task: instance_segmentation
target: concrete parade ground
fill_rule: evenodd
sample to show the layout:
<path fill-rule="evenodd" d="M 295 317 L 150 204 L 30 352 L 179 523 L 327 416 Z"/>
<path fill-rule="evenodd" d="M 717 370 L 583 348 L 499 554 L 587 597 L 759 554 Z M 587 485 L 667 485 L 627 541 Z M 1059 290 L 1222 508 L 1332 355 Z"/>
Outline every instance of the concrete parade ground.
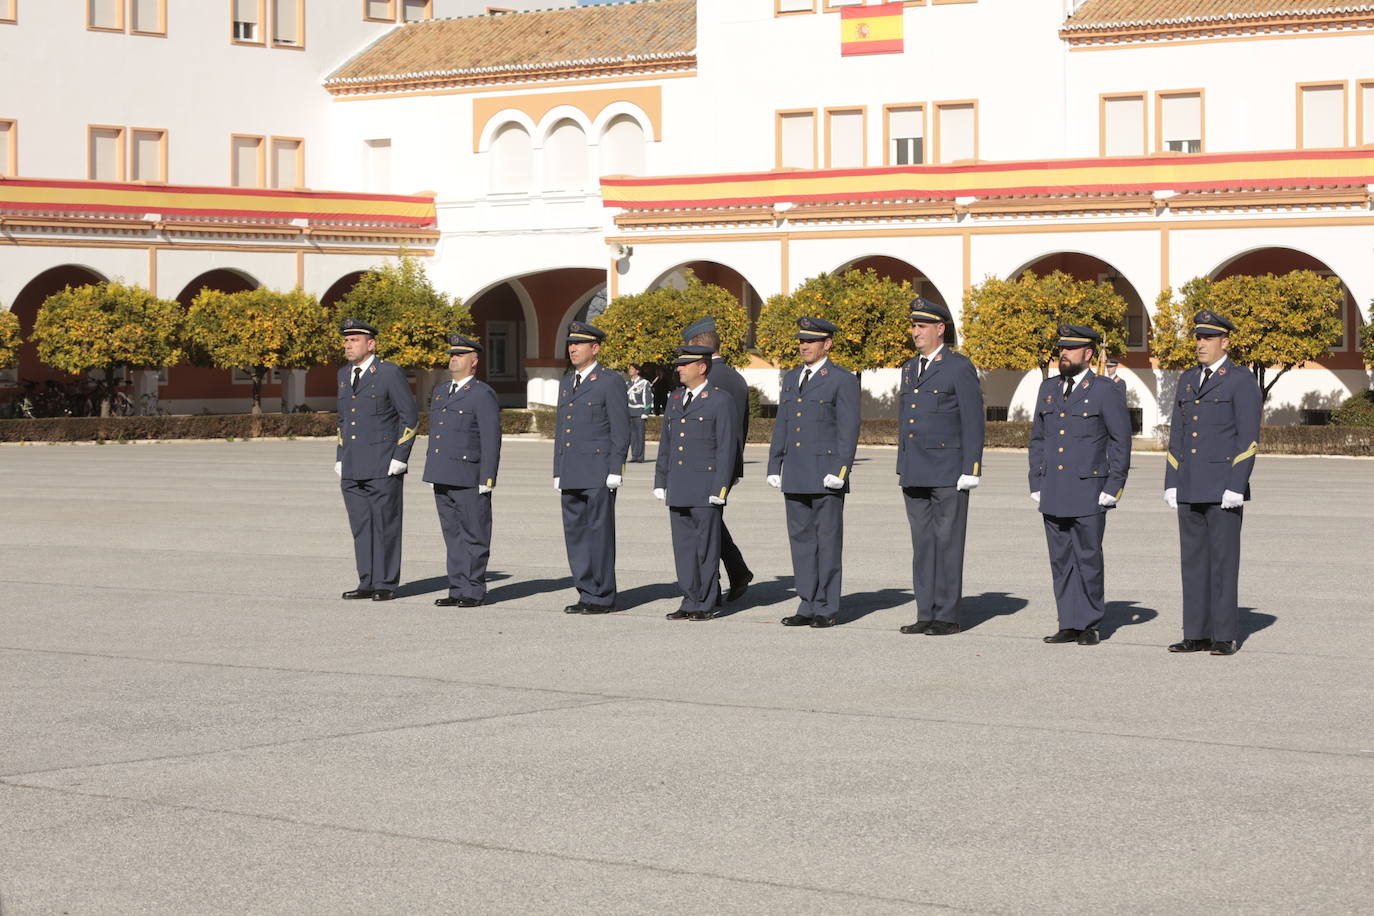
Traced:
<path fill-rule="evenodd" d="M 471 609 L 434 607 L 445 589 L 442 540 L 417 446 L 407 494 L 401 599 L 388 603 L 340 601 L 357 582 L 330 440 L 0 446 L 0 914 L 369 914 L 1368 913 L 1374 896 L 1374 461 L 1259 456 L 1244 523 L 1241 591 L 1243 646 L 1233 658 L 1166 653 L 1181 634 L 1177 523 L 1162 501 L 1163 455 L 1139 454 L 1106 536 L 1108 612 L 1098 647 L 1041 643 L 1056 627 L 1042 522 L 1026 493 L 1024 452 L 989 452 L 970 514 L 962 634 L 911 637 L 910 542 L 890 449 L 861 448 L 847 504 L 843 625 L 827 630 L 781 628 L 794 603 L 781 497 L 763 483 L 766 448 L 754 445 L 725 517 L 758 578 L 745 598 L 708 623 L 664 621 L 677 604 L 666 513 L 651 496 L 652 464 L 630 465 L 618 502 L 620 613 L 574 617 L 548 442 L 508 440 L 498 483 L 488 605 Z"/>

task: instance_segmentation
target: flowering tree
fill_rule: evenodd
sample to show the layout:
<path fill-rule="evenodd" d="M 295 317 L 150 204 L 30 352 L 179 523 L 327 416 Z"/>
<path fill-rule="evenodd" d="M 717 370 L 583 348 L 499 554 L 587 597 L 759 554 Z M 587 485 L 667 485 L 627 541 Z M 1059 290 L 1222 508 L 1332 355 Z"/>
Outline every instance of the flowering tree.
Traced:
<path fill-rule="evenodd" d="M 608 364 L 624 368 L 627 364 L 666 363 L 673 361 L 675 347 L 682 344 L 681 331 L 700 318 L 714 316 L 721 343 L 721 356 L 728 363 L 738 366 L 746 364 L 748 356 L 744 346 L 748 328 L 748 314 L 736 297 L 724 288 L 702 282 L 690 273 L 684 288 L 665 287 L 642 293 L 616 297 L 596 320 L 596 326 L 607 333 L 601 354 Z"/>
<path fill-rule="evenodd" d="M 909 283 L 879 276 L 872 267 L 865 270 L 854 269 L 838 274 L 822 274 L 804 281 L 793 293 L 771 296 L 763 306 L 758 325 L 758 349 L 765 358 L 782 367 L 797 361 L 796 320 L 807 315 L 826 319 L 839 327 L 830 356 L 838 363 L 858 373 L 870 369 L 900 366 L 914 353 L 908 330 L 909 306 L 915 295 Z"/>
<path fill-rule="evenodd" d="M 419 260 L 411 256 L 402 256 L 396 264 L 386 264 L 368 271 L 335 308 L 335 326 L 346 317 L 358 318 L 378 328 L 377 355 L 407 369 L 433 369 L 445 367 L 448 362 L 448 338 L 452 333 L 473 334 L 475 326 L 470 311 L 458 301 L 434 288 Z"/>

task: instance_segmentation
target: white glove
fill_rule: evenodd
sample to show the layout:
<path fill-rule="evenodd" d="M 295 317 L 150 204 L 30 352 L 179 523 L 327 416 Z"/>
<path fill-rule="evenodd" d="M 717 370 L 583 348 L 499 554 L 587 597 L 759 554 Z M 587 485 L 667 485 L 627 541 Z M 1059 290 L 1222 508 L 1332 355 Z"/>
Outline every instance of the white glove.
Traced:
<path fill-rule="evenodd" d="M 1178 509 L 1177 498 L 1177 492 L 1176 488 L 1167 488 L 1163 494 L 1163 498 L 1167 505 L 1172 509 Z"/>
<path fill-rule="evenodd" d="M 1234 509 L 1241 508 L 1244 503 L 1244 499 L 1243 494 L 1228 490 L 1225 490 L 1222 495 L 1221 504 L 1221 508 L 1226 509 Z"/>
<path fill-rule="evenodd" d="M 844 485 L 844 480 L 836 475 L 827 474 L 823 479 L 823 486 L 829 489 L 843 489 Z"/>
<path fill-rule="evenodd" d="M 715 496 L 708 497 L 708 502 L 712 505 L 719 506 L 723 506 L 727 503 L 725 499 Z"/>
<path fill-rule="evenodd" d="M 1109 508 L 1118 504 L 1118 498 L 1104 491 L 1099 494 L 1098 500 L 1098 504 L 1100 507 Z"/>
<path fill-rule="evenodd" d="M 666 498 L 666 492 L 664 488 L 654 488 L 653 495 L 657 500 L 664 501 Z"/>
<path fill-rule="evenodd" d="M 488 494 L 492 492 L 493 488 L 492 486 L 484 485 L 479 485 L 478 489 L 479 491 L 479 495 L 483 495 Z"/>
<path fill-rule="evenodd" d="M 395 476 L 404 473 L 407 469 L 407 463 L 394 459 L 392 459 L 389 466 L 388 472 L 388 476 Z"/>
<path fill-rule="evenodd" d="M 553 480 L 553 486 L 555 490 L 561 491 L 560 482 L 560 478 L 556 476 Z"/>
<path fill-rule="evenodd" d="M 970 491 L 978 486 L 980 482 L 980 477 L 971 475 L 960 475 L 956 483 L 956 489 L 960 491 Z"/>
<path fill-rule="evenodd" d="M 1041 495 L 1040 491 L 1035 491 L 1030 494 L 1030 498 L 1039 506 L 1041 499 Z"/>
<path fill-rule="evenodd" d="M 773 474 L 766 477 L 766 482 L 771 486 L 775 488 L 781 488 L 782 479 L 780 475 Z"/>
<path fill-rule="evenodd" d="M 606 477 L 606 487 L 613 491 L 619 488 L 622 484 L 622 479 L 621 475 L 611 474 Z"/>
<path fill-rule="evenodd" d="M 342 478 L 342 462 L 337 460 L 334 464 L 334 471 L 338 477 Z"/>

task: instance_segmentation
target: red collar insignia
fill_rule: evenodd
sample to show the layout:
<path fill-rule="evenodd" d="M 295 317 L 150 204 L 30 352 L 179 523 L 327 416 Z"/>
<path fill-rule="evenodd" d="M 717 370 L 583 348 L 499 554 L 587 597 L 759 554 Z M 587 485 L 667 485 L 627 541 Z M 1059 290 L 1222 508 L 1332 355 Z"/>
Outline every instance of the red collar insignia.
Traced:
<path fill-rule="evenodd" d="M 934 357 L 933 361 L 941 361 L 943 358 L 943 352 L 941 352 Z"/>
<path fill-rule="evenodd" d="M 704 399 L 705 398 L 709 396 L 709 391 L 703 391 L 699 397 Z"/>
<path fill-rule="evenodd" d="M 596 374 L 593 374 L 588 377 L 587 381 L 594 381 L 598 378 Z"/>
<path fill-rule="evenodd" d="M 1090 387 L 1090 381 L 1085 380 L 1079 388 L 1086 390 Z"/>
<path fill-rule="evenodd" d="M 828 374 L 828 368 L 824 368 L 818 373 L 822 376 L 824 376 Z"/>
<path fill-rule="evenodd" d="M 1216 374 L 1220 376 L 1224 375 L 1227 371 L 1225 367 L 1218 369 Z"/>

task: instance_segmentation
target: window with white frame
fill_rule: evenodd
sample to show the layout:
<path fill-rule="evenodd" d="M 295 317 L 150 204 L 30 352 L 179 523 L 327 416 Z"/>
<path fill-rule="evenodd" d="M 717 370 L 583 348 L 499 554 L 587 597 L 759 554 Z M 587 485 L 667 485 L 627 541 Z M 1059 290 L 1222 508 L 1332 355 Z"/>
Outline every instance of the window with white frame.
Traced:
<path fill-rule="evenodd" d="M 601 175 L 643 175 L 645 171 L 645 133 L 638 121 L 630 115 L 619 115 L 611 120 L 604 129 L 600 143 Z"/>
<path fill-rule="evenodd" d="M 390 193 L 392 189 L 392 140 L 387 138 L 364 140 L 364 168 L 366 191 L 374 193 Z"/>
<path fill-rule="evenodd" d="M 1203 146 L 1202 96 L 1199 92 L 1159 94 L 1159 122 L 1157 126 L 1160 148 L 1166 151 L 1185 153 L 1201 153 Z"/>
<path fill-rule="evenodd" d="M 887 119 L 886 131 L 888 144 L 886 165 L 911 165 L 924 163 L 924 106 L 901 106 L 887 109 L 886 115 Z"/>
<path fill-rule="evenodd" d="M 1105 156 L 1134 156 L 1146 154 L 1147 149 L 1146 124 L 1146 101 L 1144 93 L 1138 95 L 1103 96 L 1101 111 L 1103 121 L 1101 154 Z"/>
<path fill-rule="evenodd" d="M 1346 143 L 1346 93 L 1344 83 L 1299 86 L 1299 120 L 1301 132 L 1299 139 L 1299 148 L 1326 148 L 1343 147 Z"/>
<path fill-rule="evenodd" d="M 827 127 L 827 168 L 852 168 L 865 166 L 865 111 L 861 108 L 854 109 L 835 109 L 826 111 Z"/>
<path fill-rule="evenodd" d="M 232 37 L 234 41 L 248 43 L 262 43 L 262 36 L 263 0 L 233 0 Z"/>
<path fill-rule="evenodd" d="M 498 129 L 489 148 L 490 170 L 490 189 L 492 193 L 526 193 L 530 191 L 533 180 L 533 153 L 531 137 L 522 124 L 508 123 Z"/>
<path fill-rule="evenodd" d="M 938 142 L 937 161 L 944 163 L 975 159 L 977 155 L 976 142 L 976 107 L 974 103 L 957 103 L 937 104 L 936 109 L 938 121 L 936 127 Z"/>
<path fill-rule="evenodd" d="M 816 115 L 814 111 L 778 113 L 778 137 L 779 145 L 777 161 L 778 167 L 789 168 L 812 169 L 816 167 Z"/>
<path fill-rule="evenodd" d="M 586 186 L 588 175 L 588 152 L 586 136 L 581 126 L 573 120 L 564 119 L 554 125 L 544 144 L 547 168 L 546 187 L 551 190 L 580 190 Z"/>
<path fill-rule="evenodd" d="M 486 379 L 491 380 L 503 380 L 512 381 L 518 378 L 519 363 L 517 358 L 518 328 L 516 321 L 490 321 L 486 323 L 483 357 L 486 361 Z"/>
<path fill-rule="evenodd" d="M 303 27 L 304 23 L 304 11 L 303 0 L 271 0 L 272 10 L 272 24 L 273 32 L 272 41 L 275 46 L 300 47 L 304 45 Z"/>

